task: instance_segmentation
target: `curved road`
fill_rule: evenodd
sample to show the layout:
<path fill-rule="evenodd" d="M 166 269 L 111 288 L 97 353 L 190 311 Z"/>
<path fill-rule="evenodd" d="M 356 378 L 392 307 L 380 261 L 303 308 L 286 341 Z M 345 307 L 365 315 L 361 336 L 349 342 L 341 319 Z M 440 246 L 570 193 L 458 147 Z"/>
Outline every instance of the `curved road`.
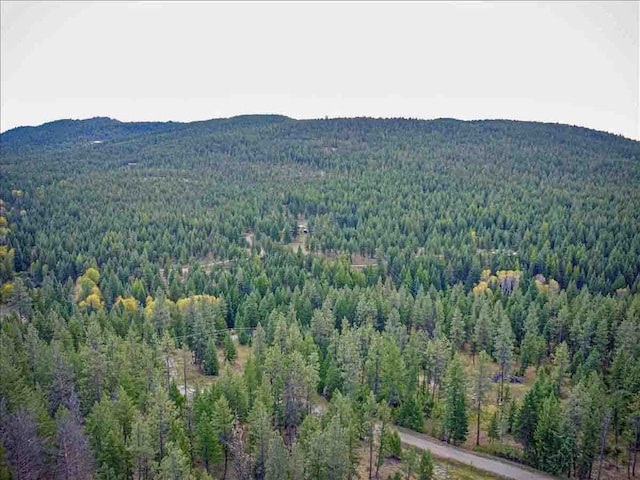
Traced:
<path fill-rule="evenodd" d="M 403 443 L 424 450 L 429 449 L 434 456 L 472 466 L 477 469 L 489 472 L 509 479 L 518 480 L 555 480 L 557 478 L 544 473 L 528 469 L 517 464 L 503 460 L 495 459 L 479 455 L 463 449 L 452 446 L 434 439 L 423 434 L 421 434 L 396 426 Z"/>

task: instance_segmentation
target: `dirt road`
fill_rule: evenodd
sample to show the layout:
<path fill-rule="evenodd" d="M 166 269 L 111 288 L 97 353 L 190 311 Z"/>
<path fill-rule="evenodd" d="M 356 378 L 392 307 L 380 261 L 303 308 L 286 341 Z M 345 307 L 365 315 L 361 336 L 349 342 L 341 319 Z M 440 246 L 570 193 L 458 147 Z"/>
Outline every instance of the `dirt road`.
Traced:
<path fill-rule="evenodd" d="M 459 448 L 440 442 L 433 438 L 399 427 L 397 427 L 402 442 L 407 445 L 413 446 L 419 449 L 427 449 L 431 451 L 434 456 L 472 466 L 480 470 L 486 471 L 509 479 L 518 480 L 553 480 L 557 478 L 546 474 L 528 469 L 511 462 L 485 457 L 463 449 Z"/>

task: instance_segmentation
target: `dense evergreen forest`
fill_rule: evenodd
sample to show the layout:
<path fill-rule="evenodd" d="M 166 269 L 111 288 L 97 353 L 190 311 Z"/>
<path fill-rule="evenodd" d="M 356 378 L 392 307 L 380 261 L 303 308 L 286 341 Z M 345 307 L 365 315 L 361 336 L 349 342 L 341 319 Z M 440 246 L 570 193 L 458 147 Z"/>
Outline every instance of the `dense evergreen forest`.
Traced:
<path fill-rule="evenodd" d="M 561 125 L 506 121 L 333 119 L 300 121 L 273 114 L 188 123 L 124 123 L 106 118 L 57 122 L 7 131 L 0 136 L 0 479 L 276 479 L 443 478 L 430 453 L 401 448 L 396 424 L 447 442 L 509 459 L 560 476 L 582 479 L 639 477 L 640 421 L 640 142 L 591 130 Z"/>

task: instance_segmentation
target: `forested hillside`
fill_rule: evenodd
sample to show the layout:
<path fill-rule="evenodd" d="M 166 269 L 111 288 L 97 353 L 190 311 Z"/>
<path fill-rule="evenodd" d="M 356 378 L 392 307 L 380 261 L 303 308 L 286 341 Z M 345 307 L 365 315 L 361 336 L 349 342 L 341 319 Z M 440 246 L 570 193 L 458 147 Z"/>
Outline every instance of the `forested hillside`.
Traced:
<path fill-rule="evenodd" d="M 562 125 L 504 121 L 332 119 L 299 121 L 274 114 L 187 123 L 125 123 L 103 118 L 19 128 L 0 134 L 0 478 L 21 479 L 330 479 L 369 478 L 443 478 L 443 469 L 427 454 L 401 449 L 394 423 L 449 442 L 505 457 L 550 473 L 582 479 L 639 477 L 640 419 L 640 143 L 596 131 Z"/>

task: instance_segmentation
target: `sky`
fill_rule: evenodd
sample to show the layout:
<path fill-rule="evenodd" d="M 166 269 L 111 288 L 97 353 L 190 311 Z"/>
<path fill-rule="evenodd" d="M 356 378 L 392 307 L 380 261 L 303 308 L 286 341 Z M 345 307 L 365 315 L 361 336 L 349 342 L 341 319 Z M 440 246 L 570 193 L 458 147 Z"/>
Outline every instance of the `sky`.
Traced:
<path fill-rule="evenodd" d="M 25 2 L 0 1 L 0 131 L 65 118 L 113 117 L 123 121 L 190 121 L 252 113 L 278 113 L 297 118 L 346 117 L 352 116 L 474 119 L 501 118 L 564 123 L 598 129 L 640 140 L 640 10 L 638 2 L 495 2 L 405 2 L 275 2 L 271 3 L 181 2 Z"/>

